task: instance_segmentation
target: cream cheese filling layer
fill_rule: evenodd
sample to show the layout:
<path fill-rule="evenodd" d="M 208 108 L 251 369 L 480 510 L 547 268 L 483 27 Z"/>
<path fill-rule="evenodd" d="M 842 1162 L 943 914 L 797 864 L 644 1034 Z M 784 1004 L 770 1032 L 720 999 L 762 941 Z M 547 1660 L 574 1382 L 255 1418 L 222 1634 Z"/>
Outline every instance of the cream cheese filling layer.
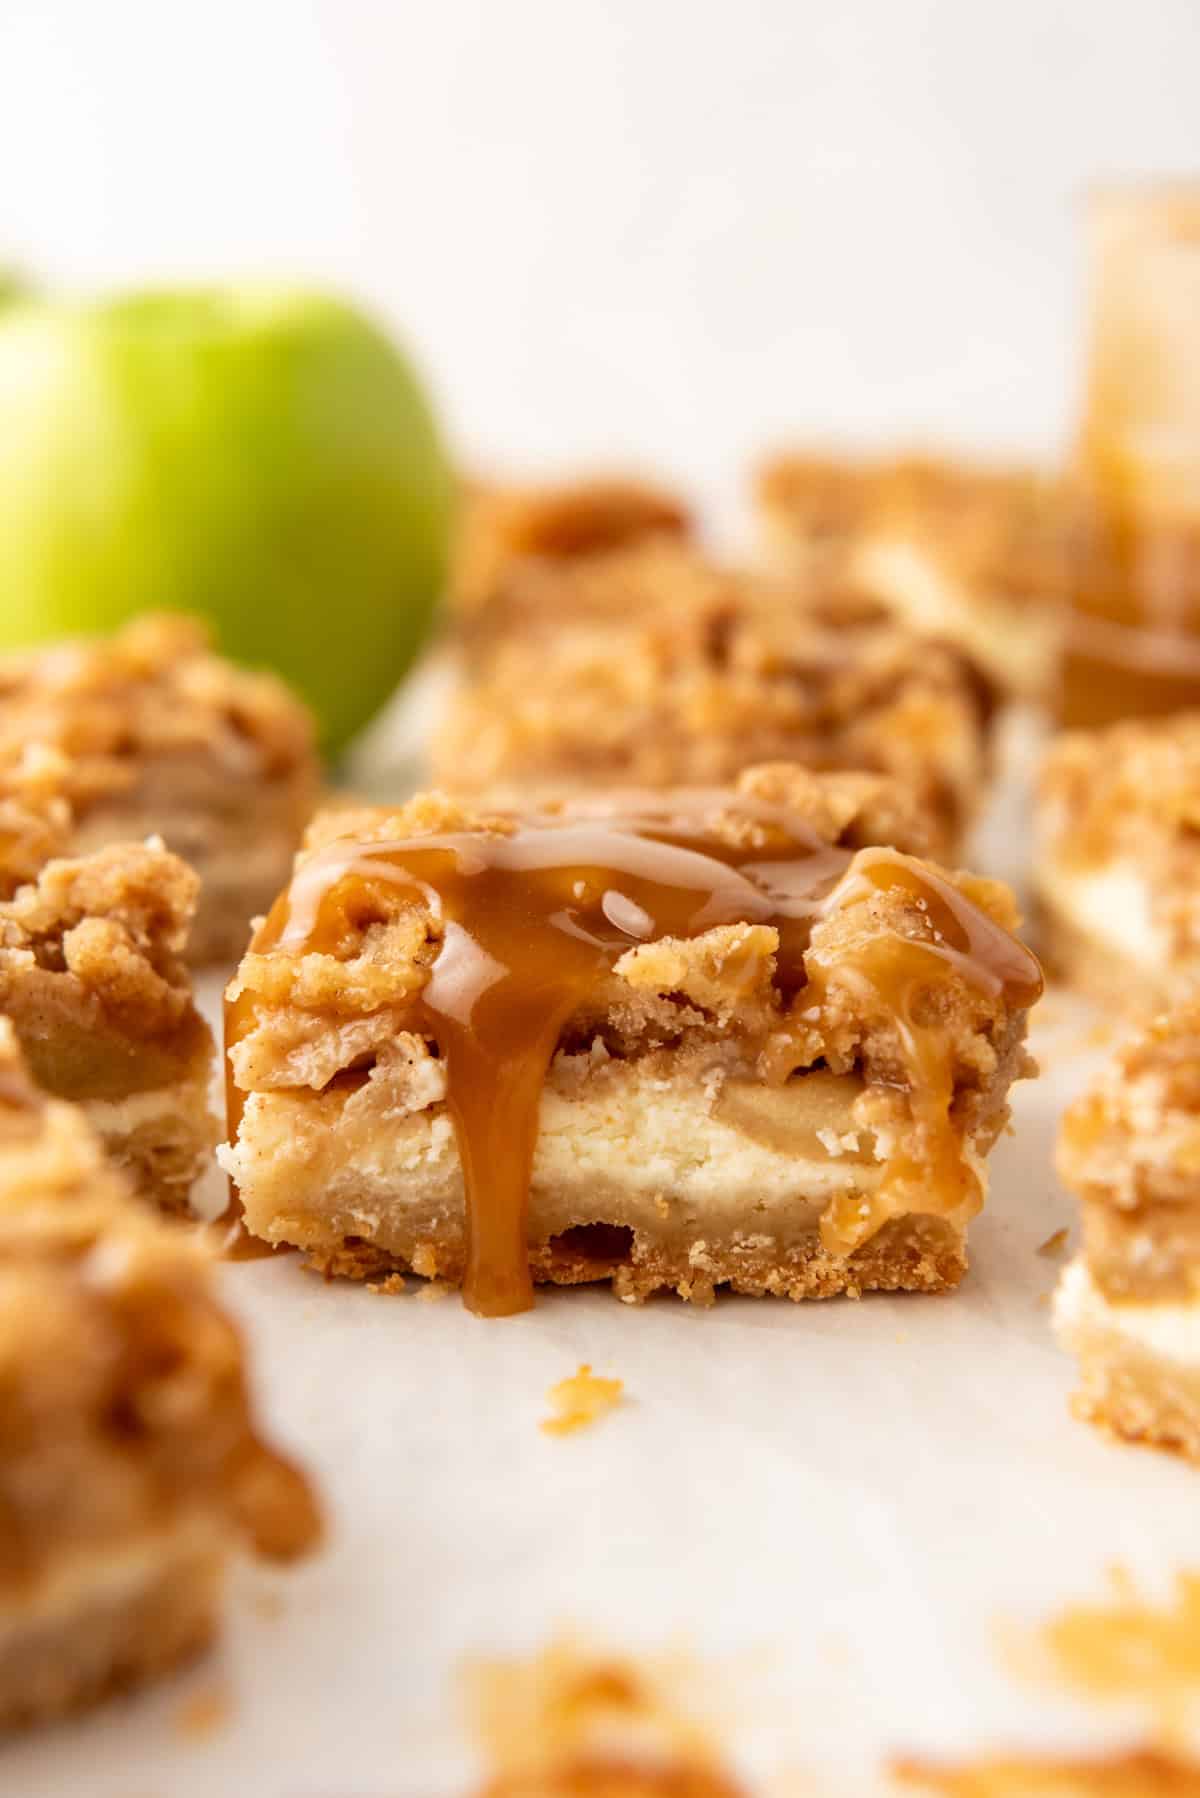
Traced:
<path fill-rule="evenodd" d="M 1081 1341 L 1101 1335 L 1121 1338 L 1154 1357 L 1188 1367 L 1200 1368 L 1200 1295 L 1194 1302 L 1115 1302 L 1107 1298 L 1095 1283 L 1082 1257 L 1073 1260 L 1063 1272 L 1054 1301 L 1054 1323 L 1069 1347 L 1078 1348 Z"/>
<path fill-rule="evenodd" d="M 1014 604 L 994 599 L 943 572 L 933 555 L 904 538 L 881 538 L 864 543 L 853 559 L 852 577 L 877 595 L 918 632 L 945 637 L 958 644 L 987 670 L 994 671 L 1004 685 L 1030 695 L 1042 690 L 1050 672 L 1058 630 L 1051 609 L 1031 602 L 1019 610 Z"/>
<path fill-rule="evenodd" d="M 1036 877 L 1037 892 L 1047 907 L 1067 925 L 1102 948 L 1152 974 L 1160 974 L 1170 965 L 1171 947 L 1168 932 L 1153 914 L 1153 888 L 1138 866 L 1130 861 L 1113 862 L 1092 871 L 1078 871 L 1065 867 L 1051 857 L 1043 856 Z"/>

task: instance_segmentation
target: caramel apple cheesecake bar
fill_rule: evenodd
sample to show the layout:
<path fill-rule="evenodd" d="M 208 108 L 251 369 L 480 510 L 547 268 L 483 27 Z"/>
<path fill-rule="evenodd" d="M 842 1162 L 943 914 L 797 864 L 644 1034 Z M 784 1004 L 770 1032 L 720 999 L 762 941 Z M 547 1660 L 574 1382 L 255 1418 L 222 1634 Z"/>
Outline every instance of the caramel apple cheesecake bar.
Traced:
<path fill-rule="evenodd" d="M 0 1729 L 43 1719 L 160 1673 L 203 1647 L 215 1632 L 225 1565 L 244 1544 L 267 1556 L 288 1559 L 310 1548 L 320 1531 L 316 1502 L 303 1475 L 261 1440 L 256 1430 L 238 1333 L 217 1303 L 209 1262 L 196 1237 L 171 1228 L 139 1205 L 76 1107 L 46 1097 L 26 1074 L 10 1026 L 0 1019 L 0 1562 Z"/>
<path fill-rule="evenodd" d="M 920 639 L 870 605 L 825 604 L 769 577 L 721 567 L 687 546 L 658 540 L 571 567 L 525 571 L 524 588 L 546 591 L 528 607 L 523 628 L 492 647 L 465 675 L 433 745 L 433 773 L 440 787 L 467 794 L 559 793 L 599 786 L 702 785 L 729 781 L 750 764 L 786 759 L 820 771 L 868 770 L 895 776 L 914 794 L 933 825 L 932 846 L 943 859 L 954 860 L 987 786 L 991 712 L 986 691 L 966 660 L 951 648 Z"/>
<path fill-rule="evenodd" d="M 115 845 L 86 856 L 51 859 L 17 885 L 12 875 L 28 876 L 64 821 L 50 800 L 48 811 L 0 769 L 0 979 L 0 1016 L 10 1019 L 34 1076 L 47 1093 L 78 1102 L 114 1160 L 126 1169 L 137 1189 L 167 1210 L 186 1210 L 191 1187 L 212 1156 L 220 1131 L 209 1099 L 216 1055 L 210 1030 L 196 1009 L 183 953 L 196 904 L 197 876 L 185 863 L 156 843 Z"/>
<path fill-rule="evenodd" d="M 1200 998 L 1190 997 L 1149 1023 L 1117 1053 L 1088 1092 L 1067 1111 L 1056 1155 L 1062 1180 L 1081 1200 L 1084 1233 L 1083 1254 L 1065 1269 L 1056 1299 L 1056 1322 L 1061 1341 L 1079 1357 L 1083 1383 L 1077 1406 L 1081 1413 L 1121 1436 L 1177 1449 L 1200 1463 Z"/>
<path fill-rule="evenodd" d="M 914 630 L 954 643 L 973 659 L 1002 696 L 1039 700 L 1046 696 L 1053 678 L 1069 575 L 1070 510 L 1061 484 L 1029 469 L 989 467 L 919 456 L 872 462 L 800 454 L 773 458 L 758 473 L 757 494 L 768 552 L 774 565 L 813 581 L 847 587 L 875 597 Z"/>
<path fill-rule="evenodd" d="M 194 961 L 234 960 L 246 944 L 250 919 L 262 910 L 283 880 L 316 799 L 318 773 L 311 722 L 305 709 L 274 676 L 240 671 L 211 652 L 203 626 L 188 617 L 156 616 L 139 619 L 110 638 L 61 643 L 0 657 L 0 770 L 20 763 L 33 750 L 57 756 L 62 775 L 61 796 L 73 815 L 72 852 L 79 854 L 114 843 L 159 836 L 197 870 L 203 884 L 189 954 Z"/>
<path fill-rule="evenodd" d="M 1041 768 L 1035 812 L 1035 854 L 1032 879 L 1039 916 L 1039 940 L 1048 962 L 1060 976 L 1102 999 L 1124 1002 L 1146 1013 L 1169 1001 L 1182 983 L 1200 973 L 1200 713 L 1181 713 L 1167 718 L 1127 721 L 1098 731 L 1064 733 L 1052 743 Z"/>
<path fill-rule="evenodd" d="M 684 540 L 692 533 L 690 510 L 673 493 L 628 477 L 599 477 L 542 486 L 473 485 L 464 495 L 448 598 L 460 645 L 477 646 L 520 629 L 531 611 L 548 602 L 553 617 L 555 592 L 542 577 L 568 565 L 586 563 L 635 544 L 657 539 Z"/>
<path fill-rule="evenodd" d="M 487 1315 L 525 1308 L 535 1281 L 607 1281 L 628 1301 L 664 1288 L 707 1302 L 717 1286 L 801 1298 L 872 1289 L 945 1290 L 966 1268 L 966 1226 L 984 1201 L 986 1153 L 1006 1121 L 1009 1083 L 1031 1069 L 1022 1046 L 1027 1010 L 1041 989 L 1037 962 L 1010 932 L 1016 920 L 1008 889 L 929 865 L 923 816 L 898 786 L 868 775 L 817 776 L 785 764 L 748 771 L 732 789 L 619 793 L 515 816 L 428 793 L 399 808 L 318 815 L 292 881 L 261 926 L 226 994 L 231 1144 L 221 1153 L 253 1235 L 299 1246 L 326 1273 L 383 1280 L 408 1270 L 463 1284 L 468 1305 Z"/>

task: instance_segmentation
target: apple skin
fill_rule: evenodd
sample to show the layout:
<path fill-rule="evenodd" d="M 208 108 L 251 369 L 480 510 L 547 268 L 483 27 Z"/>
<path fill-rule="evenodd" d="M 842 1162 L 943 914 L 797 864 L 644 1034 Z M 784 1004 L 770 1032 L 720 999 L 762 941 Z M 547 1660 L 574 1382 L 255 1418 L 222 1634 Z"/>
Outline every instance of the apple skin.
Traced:
<path fill-rule="evenodd" d="M 334 755 L 387 700 L 428 636 L 446 572 L 453 507 L 453 482 L 429 405 L 403 357 L 370 321 L 338 299 L 303 291 L 215 289 L 147 294 L 86 305 L 17 304 L 0 315 L 0 648 L 107 630 L 148 608 L 192 611 L 210 619 L 221 650 L 242 663 L 276 669 L 312 704 L 325 751 Z"/>

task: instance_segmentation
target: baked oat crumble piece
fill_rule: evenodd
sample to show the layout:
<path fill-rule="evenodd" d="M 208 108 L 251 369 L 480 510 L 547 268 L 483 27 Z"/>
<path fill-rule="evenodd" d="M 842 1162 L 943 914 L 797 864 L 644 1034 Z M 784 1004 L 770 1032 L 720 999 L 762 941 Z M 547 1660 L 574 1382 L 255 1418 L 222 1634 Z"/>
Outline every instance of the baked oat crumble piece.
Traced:
<path fill-rule="evenodd" d="M 195 1236 L 173 1229 L 142 1208 L 106 1157 L 79 1108 L 47 1097 L 25 1073 L 11 1027 L 0 1019 L 0 1527 L 0 1729 L 45 1719 L 161 1673 L 204 1647 L 215 1632 L 225 1565 L 242 1546 L 285 1560 L 311 1548 L 320 1528 L 312 1492 L 301 1473 L 262 1441 L 256 1431 L 238 1334 L 216 1301 L 208 1258 Z"/>
<path fill-rule="evenodd" d="M 1200 999 L 1191 996 L 1148 1024 L 1120 1049 L 1064 1119 L 1056 1152 L 1060 1177 L 1082 1202 L 1083 1252 L 1064 1272 L 1055 1304 L 1059 1335 L 1080 1359 L 1083 1382 L 1076 1409 L 1121 1437 L 1171 1447 L 1200 1462 Z"/>
<path fill-rule="evenodd" d="M 138 1190 L 168 1211 L 185 1211 L 194 1181 L 211 1161 L 219 1131 L 209 1098 L 215 1058 L 211 1033 L 195 1007 L 188 969 L 182 959 L 196 900 L 197 876 L 180 859 L 154 843 L 117 845 L 83 856 L 51 860 L 0 904 L 0 1014 L 10 1019 L 35 1078 L 51 1094 L 78 1102 L 114 1161 L 125 1168 Z"/>
<path fill-rule="evenodd" d="M 949 877 L 898 851 L 924 849 L 925 822 L 907 794 L 883 779 L 773 766 L 748 772 L 733 790 L 552 805 L 524 819 L 432 792 L 398 808 L 318 817 L 296 873 L 228 988 L 227 1047 L 235 1102 L 224 1164 L 238 1186 L 248 1229 L 268 1241 L 298 1244 L 326 1272 L 374 1279 L 409 1268 L 457 1283 L 470 1276 L 471 1230 L 455 1121 L 465 1100 L 453 1083 L 483 1042 L 446 1034 L 481 969 L 550 942 L 548 964 L 530 968 L 531 990 L 551 993 L 533 1019 L 556 1014 L 558 891 L 587 909 L 598 895 L 611 947 L 566 993 L 557 1034 L 534 1069 L 526 1256 L 535 1280 L 610 1280 L 619 1296 L 636 1301 L 662 1286 L 706 1302 L 717 1286 L 800 1297 L 879 1288 L 945 1289 L 962 1277 L 966 1223 L 982 1199 L 983 1158 L 1007 1118 L 1007 1087 L 1030 1068 L 1021 1043 L 1037 967 L 1008 933 L 1017 920 L 1007 889 L 966 876 Z M 714 923 L 689 935 L 656 931 L 652 908 L 691 907 L 695 880 L 714 882 Z M 771 868 L 786 882 L 818 877 L 822 896 L 776 913 Z M 491 995 L 525 1030 L 520 971 Z M 482 1106 L 498 1067 L 483 1057 L 468 1089 Z M 528 1061 L 515 1038 L 499 1072 L 519 1083 Z M 661 887 L 634 872 L 646 856 L 670 875 Z M 513 1136 L 520 1098 L 491 1107 Z M 910 1054 L 918 1038 L 930 1054 L 917 1075 Z M 653 808 L 624 826 L 623 806 Z M 697 854 L 669 847 L 681 829 Z M 516 930 L 501 948 L 489 930 Z"/>
<path fill-rule="evenodd" d="M 247 941 L 250 921 L 285 879 L 302 831 L 316 801 L 318 772 L 311 721 L 302 704 L 273 676 L 242 671 L 213 653 L 204 627 L 196 620 L 167 614 L 139 618 L 109 638 L 66 642 L 0 657 L 0 770 L 18 768 L 32 751 L 58 759 L 59 794 L 74 818 L 69 848 L 75 853 L 158 835 L 197 870 L 202 882 L 197 920 L 187 952 L 196 963 L 234 959 Z"/>

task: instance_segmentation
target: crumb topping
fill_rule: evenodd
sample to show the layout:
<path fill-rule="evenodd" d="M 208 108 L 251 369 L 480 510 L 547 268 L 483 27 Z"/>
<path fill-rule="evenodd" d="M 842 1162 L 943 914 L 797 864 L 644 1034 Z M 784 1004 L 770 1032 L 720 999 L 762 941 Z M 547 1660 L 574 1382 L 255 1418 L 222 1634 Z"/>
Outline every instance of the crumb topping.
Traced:
<path fill-rule="evenodd" d="M 0 903 L 0 1010 L 9 1007 L 17 990 L 39 981 L 56 1006 L 93 1004 L 134 1035 L 154 1035 L 171 1031 L 192 1008 L 190 980 L 181 958 L 196 900 L 199 879 L 187 865 L 161 847 L 150 843 L 114 846 L 83 858 L 50 860 L 34 880 Z"/>
<path fill-rule="evenodd" d="M 140 617 L 110 638 L 62 643 L 0 657 L 0 769 L 19 764 L 31 744 L 65 757 L 62 791 L 78 816 L 92 806 L 130 790 L 144 763 L 202 750 L 225 769 L 229 778 L 283 778 L 314 760 L 312 727 L 304 707 L 275 676 L 240 670 L 212 652 L 205 627 L 195 618 L 165 614 Z"/>
<path fill-rule="evenodd" d="M 1149 1023 L 1118 1050 L 1086 1092 L 1066 1111 L 1057 1146 L 1057 1167 L 1064 1182 L 1086 1202 L 1131 1212 L 1148 1203 L 1195 1204 L 1200 1197 L 1200 999 L 1191 997 Z"/>
<path fill-rule="evenodd" d="M 664 785 L 729 781 L 750 763 L 787 760 L 818 770 L 855 769 L 889 773 L 914 790 L 949 845 L 977 803 L 986 771 L 987 696 L 966 659 L 950 647 L 919 638 L 871 604 L 816 599 L 762 576 L 718 569 L 685 547 L 657 540 L 577 565 L 531 571 L 525 578 L 529 602 L 520 627 L 501 638 L 473 670 L 434 747 L 435 772 L 447 787 L 474 792 L 511 783 Z"/>
<path fill-rule="evenodd" d="M 650 537 L 684 538 L 691 533 L 691 519 L 685 506 L 672 494 L 636 481 L 613 477 L 538 489 L 478 486 L 468 493 L 460 526 L 450 593 L 452 607 L 464 618 L 490 624 L 508 611 L 508 585 L 515 572 L 580 561 Z"/>
<path fill-rule="evenodd" d="M 1200 952 L 1200 712 L 1122 722 L 1101 730 L 1064 733 L 1051 745 L 1040 771 L 1036 818 L 1038 849 L 1044 870 L 1083 873 L 1119 865 L 1136 869 L 1144 880 L 1153 918 L 1167 930 L 1177 954 Z"/>

